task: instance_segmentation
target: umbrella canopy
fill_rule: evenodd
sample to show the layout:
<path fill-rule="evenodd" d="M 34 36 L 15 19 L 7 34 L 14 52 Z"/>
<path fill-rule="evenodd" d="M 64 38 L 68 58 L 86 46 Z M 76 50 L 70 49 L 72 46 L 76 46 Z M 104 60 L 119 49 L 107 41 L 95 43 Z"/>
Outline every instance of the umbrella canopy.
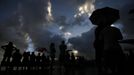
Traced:
<path fill-rule="evenodd" d="M 45 48 L 39 48 L 35 49 L 39 52 L 43 52 L 48 50 Z"/>
<path fill-rule="evenodd" d="M 119 15 L 119 10 L 108 7 L 103 7 L 105 8 L 98 9 L 94 11 L 90 17 L 91 18 L 89 18 L 92 23 L 92 24 L 97 25 L 110 25 L 116 21 L 120 18 Z"/>

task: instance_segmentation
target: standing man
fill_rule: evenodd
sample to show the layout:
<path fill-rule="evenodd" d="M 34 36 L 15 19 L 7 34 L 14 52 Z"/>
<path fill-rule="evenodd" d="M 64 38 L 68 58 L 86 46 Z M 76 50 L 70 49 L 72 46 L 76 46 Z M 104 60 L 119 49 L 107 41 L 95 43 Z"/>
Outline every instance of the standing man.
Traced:
<path fill-rule="evenodd" d="M 50 56 L 52 61 L 54 61 L 56 51 L 55 46 L 55 45 L 56 44 L 52 43 L 50 45 Z"/>
<path fill-rule="evenodd" d="M 66 46 L 65 41 L 62 41 L 60 45 L 59 44 L 60 54 L 59 58 L 60 62 L 63 62 L 65 59 L 65 53 L 67 48 L 67 44 Z"/>
<path fill-rule="evenodd" d="M 2 61 L 3 62 L 10 62 L 10 57 L 11 59 L 12 53 L 15 49 L 16 51 L 16 47 L 14 47 L 12 42 L 9 42 L 8 45 L 1 46 L 1 48 L 5 50 L 4 57 Z"/>

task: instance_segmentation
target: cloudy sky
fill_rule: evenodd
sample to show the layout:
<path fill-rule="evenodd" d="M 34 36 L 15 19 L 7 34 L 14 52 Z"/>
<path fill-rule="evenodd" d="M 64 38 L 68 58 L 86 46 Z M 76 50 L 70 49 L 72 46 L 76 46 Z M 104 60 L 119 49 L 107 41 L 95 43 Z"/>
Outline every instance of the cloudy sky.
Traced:
<path fill-rule="evenodd" d="M 94 31 L 95 27 L 88 19 L 92 12 L 96 9 L 108 6 L 114 8 L 119 9 L 121 18 L 118 22 L 114 24 L 116 26 L 121 29 L 125 39 L 133 39 L 134 37 L 134 29 L 133 31 L 134 25 L 134 12 L 130 13 L 130 11 L 134 9 L 134 1 L 132 0 L 11 0 L 0 0 L 0 46 L 7 44 L 9 40 L 10 41 L 14 42 L 17 48 L 21 49 L 21 52 L 26 51 L 34 51 L 36 48 L 41 47 L 45 47 L 49 50 L 49 44 L 52 42 L 56 43 L 57 51 L 58 53 L 58 45 L 60 44 L 61 40 L 65 40 L 69 43 L 72 44 L 73 48 L 78 50 L 81 54 L 86 56 L 91 59 L 95 58 L 94 57 L 94 49 L 92 45 L 94 37 Z M 0 48 L 0 56 L 2 59 L 3 52 L 2 48 L 1 50 Z"/>

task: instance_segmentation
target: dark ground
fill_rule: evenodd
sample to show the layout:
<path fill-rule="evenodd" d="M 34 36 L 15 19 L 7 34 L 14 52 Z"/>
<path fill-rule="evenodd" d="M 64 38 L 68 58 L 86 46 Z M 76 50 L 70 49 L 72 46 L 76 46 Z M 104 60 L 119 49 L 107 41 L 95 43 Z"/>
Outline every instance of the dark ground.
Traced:
<path fill-rule="evenodd" d="M 55 65 L 54 67 L 53 65 L 53 69 L 50 69 L 50 67 L 46 68 L 43 70 L 21 70 L 21 67 L 19 70 L 15 70 L 15 67 L 14 70 L 11 70 L 9 69 L 5 71 L 4 68 L 1 68 L 0 75 L 24 75 L 28 74 L 33 75 L 101 75 L 99 74 L 98 73 L 97 68 L 93 65 L 88 65 L 84 67 L 68 67 L 66 68 L 62 66 L 63 67 L 59 67 L 59 65 Z M 125 69 L 126 70 L 122 72 L 122 75 L 134 75 L 134 69 L 130 68 L 132 69 L 126 67 Z M 103 75 L 118 75 L 116 74 L 100 74 Z"/>

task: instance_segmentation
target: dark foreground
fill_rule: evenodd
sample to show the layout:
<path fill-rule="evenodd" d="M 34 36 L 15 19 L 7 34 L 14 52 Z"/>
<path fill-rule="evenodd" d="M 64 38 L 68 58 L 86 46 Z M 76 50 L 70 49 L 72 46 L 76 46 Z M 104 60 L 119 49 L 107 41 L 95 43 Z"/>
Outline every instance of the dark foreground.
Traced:
<path fill-rule="evenodd" d="M 49 69 L 39 70 L 12 70 L 2 71 L 1 70 L 0 75 L 24 75 L 28 74 L 33 75 L 97 75 L 97 71 L 96 68 L 91 67 L 93 68 L 67 68 L 65 69 L 64 67 L 60 67 L 56 66 L 52 69 L 48 68 Z"/>
<path fill-rule="evenodd" d="M 62 67 L 57 66 L 53 66 L 53 68 L 49 67 L 42 70 L 21 70 L 21 67 L 19 70 L 15 70 L 15 67 L 13 71 L 13 69 L 4 70 L 4 68 L 1 69 L 0 74 L 1 75 L 23 75 L 27 74 L 36 75 L 90 75 L 88 74 L 93 75 L 97 75 L 97 71 L 96 68 L 91 67 L 93 68 L 89 67 L 91 68 L 85 67 L 78 68 L 74 67 L 68 67 L 66 68 L 62 66 Z"/>
<path fill-rule="evenodd" d="M 47 67 L 49 68 L 45 68 L 42 70 L 21 70 L 21 68 L 17 70 L 15 68 L 13 69 L 4 70 L 4 68 L 1 68 L 0 75 L 28 75 L 26 74 L 35 75 L 117 75 L 117 74 L 107 74 L 105 73 L 99 74 L 96 67 L 94 66 L 79 67 L 66 67 L 66 68 L 62 66 L 62 67 L 57 66 L 53 66 L 53 68 Z M 134 75 L 134 69 L 130 69 L 132 70 L 126 68 L 125 71 L 122 71 L 121 75 L 129 75 Z M 118 74 L 118 75 L 119 75 L 121 74 Z"/>

